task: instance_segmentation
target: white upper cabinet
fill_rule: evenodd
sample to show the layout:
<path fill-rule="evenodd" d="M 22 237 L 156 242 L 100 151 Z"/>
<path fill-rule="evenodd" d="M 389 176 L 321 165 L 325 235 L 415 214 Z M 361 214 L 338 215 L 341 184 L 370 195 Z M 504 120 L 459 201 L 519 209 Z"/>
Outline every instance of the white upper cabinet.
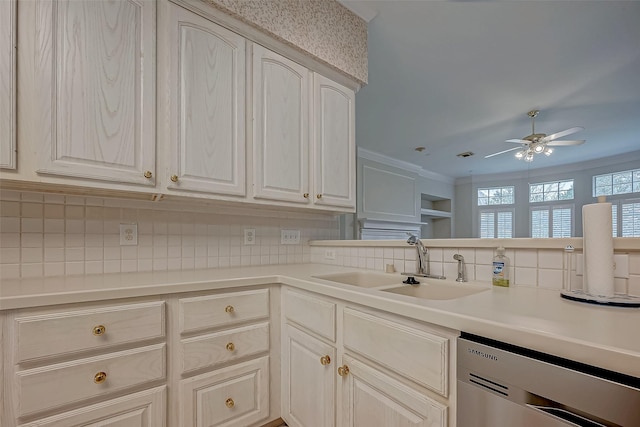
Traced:
<path fill-rule="evenodd" d="M 314 184 L 315 194 L 313 195 L 315 204 L 354 208 L 356 203 L 355 188 L 355 92 L 329 79 L 316 73 L 314 77 Z"/>
<path fill-rule="evenodd" d="M 38 151 L 41 157 L 38 173 L 43 173 L 131 184 L 154 185 L 155 151 L 155 38 L 156 2 L 152 0 L 126 0 L 104 1 L 82 0 L 39 1 L 35 4 L 34 55 L 35 61 L 33 117 L 26 118 L 38 126 L 37 140 L 42 144 Z"/>
<path fill-rule="evenodd" d="M 1 0 L 0 5 L 0 119 L 0 168 L 16 169 L 16 53 L 15 49 L 16 37 L 16 0 Z"/>
<path fill-rule="evenodd" d="M 304 67 L 258 45 L 253 45 L 253 91 L 254 197 L 258 198 L 299 203 L 309 203 L 309 108 L 310 72 Z"/>
<path fill-rule="evenodd" d="M 169 2 L 170 13 L 169 68 L 168 89 L 170 93 L 170 127 L 168 188 L 219 194 L 245 196 L 245 181 L 245 39 L 204 18 Z"/>

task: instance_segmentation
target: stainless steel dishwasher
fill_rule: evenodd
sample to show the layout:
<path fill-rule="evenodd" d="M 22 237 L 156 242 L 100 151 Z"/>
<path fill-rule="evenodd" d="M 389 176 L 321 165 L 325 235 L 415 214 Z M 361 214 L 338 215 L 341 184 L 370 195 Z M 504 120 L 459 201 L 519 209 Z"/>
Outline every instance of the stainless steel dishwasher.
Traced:
<path fill-rule="evenodd" d="M 457 357 L 457 427 L 554 427 L 579 426 L 583 427 L 608 426 L 640 427 L 640 379 L 500 342 L 469 334 L 463 333 L 458 340 Z"/>

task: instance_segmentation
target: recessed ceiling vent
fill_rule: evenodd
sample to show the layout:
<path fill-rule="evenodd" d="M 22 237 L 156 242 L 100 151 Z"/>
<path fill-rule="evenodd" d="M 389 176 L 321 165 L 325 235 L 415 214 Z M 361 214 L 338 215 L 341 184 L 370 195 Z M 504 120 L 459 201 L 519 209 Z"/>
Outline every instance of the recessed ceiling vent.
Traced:
<path fill-rule="evenodd" d="M 468 151 L 466 152 L 460 153 L 456 155 L 457 157 L 461 158 L 465 158 L 473 156 L 475 154 L 472 152 Z"/>

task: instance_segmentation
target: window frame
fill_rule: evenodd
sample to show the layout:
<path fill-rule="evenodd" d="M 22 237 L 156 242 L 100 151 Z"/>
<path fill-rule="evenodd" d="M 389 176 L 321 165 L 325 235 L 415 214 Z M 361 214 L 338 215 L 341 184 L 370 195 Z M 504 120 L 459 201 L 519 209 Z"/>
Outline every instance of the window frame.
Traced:
<path fill-rule="evenodd" d="M 575 178 L 566 179 L 543 182 L 535 183 L 529 183 L 528 196 L 528 202 L 531 204 L 536 203 L 566 203 L 572 200 L 575 200 Z M 572 196 L 569 200 L 569 198 L 560 199 L 560 184 L 570 182 L 571 182 L 571 190 Z M 558 184 L 558 189 L 553 193 L 557 193 L 557 199 L 547 200 L 545 198 L 545 194 L 550 194 L 551 192 L 544 191 L 545 186 L 554 184 Z M 532 193 L 532 186 L 542 186 L 544 190 L 540 193 Z M 542 194 L 542 200 L 534 201 L 531 198 L 532 194 Z"/>
<path fill-rule="evenodd" d="M 545 205 L 530 205 L 529 210 L 529 236 L 532 238 L 564 238 L 575 237 L 575 203 L 570 204 L 562 203 L 554 203 L 550 204 L 548 203 Z M 570 209 L 571 217 L 570 231 L 570 236 L 559 236 L 557 237 L 553 235 L 553 213 L 554 209 L 566 209 Z M 534 211 L 543 211 L 545 210 L 549 213 L 548 230 L 548 237 L 533 237 L 533 232 L 532 215 Z"/>
<path fill-rule="evenodd" d="M 592 197 L 605 196 L 616 196 L 632 194 L 640 194 L 640 169 L 633 169 L 627 170 L 619 171 L 597 175 L 592 175 Z M 614 175 L 623 174 L 626 173 L 630 173 L 631 177 L 631 181 L 629 183 L 631 186 L 631 192 L 614 192 L 615 184 L 613 180 Z M 603 177 L 610 177 L 611 181 L 611 184 L 606 186 L 612 191 L 609 193 L 600 194 L 595 190 L 599 187 L 596 184 L 597 179 Z M 604 186 L 599 186 L 600 188 L 604 188 Z"/>
<path fill-rule="evenodd" d="M 478 238 L 513 238 L 515 230 L 515 207 L 503 207 L 508 205 L 483 205 L 483 209 L 479 207 L 478 212 L 477 218 L 478 224 Z M 499 229 L 498 226 L 498 214 L 502 212 L 509 212 L 511 215 L 511 237 L 499 237 L 498 234 Z M 494 218 L 493 223 L 494 233 L 493 237 L 482 237 L 482 213 L 494 213 Z M 487 207 L 489 206 L 495 206 L 493 207 Z"/>
<path fill-rule="evenodd" d="M 506 206 L 515 205 L 515 186 L 511 185 L 504 186 L 482 187 L 476 188 L 476 206 L 479 208 L 483 207 L 500 206 Z M 491 199 L 490 196 L 487 196 L 487 204 L 480 205 L 479 201 L 481 198 L 479 194 L 480 190 L 487 190 L 488 193 L 492 190 L 498 190 L 503 191 L 506 189 L 511 189 L 511 203 L 490 203 Z M 501 195 L 500 198 L 501 199 L 505 196 Z"/>

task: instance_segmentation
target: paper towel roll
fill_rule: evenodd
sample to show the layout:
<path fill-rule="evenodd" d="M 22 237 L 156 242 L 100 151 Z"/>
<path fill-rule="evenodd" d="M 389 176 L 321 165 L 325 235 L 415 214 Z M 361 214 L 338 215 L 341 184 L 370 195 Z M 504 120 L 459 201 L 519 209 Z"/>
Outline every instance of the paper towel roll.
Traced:
<path fill-rule="evenodd" d="M 583 220 L 584 284 L 584 290 L 591 295 L 614 296 L 614 267 L 612 225 L 612 210 L 611 203 L 597 203 L 583 206 L 582 211 Z"/>

